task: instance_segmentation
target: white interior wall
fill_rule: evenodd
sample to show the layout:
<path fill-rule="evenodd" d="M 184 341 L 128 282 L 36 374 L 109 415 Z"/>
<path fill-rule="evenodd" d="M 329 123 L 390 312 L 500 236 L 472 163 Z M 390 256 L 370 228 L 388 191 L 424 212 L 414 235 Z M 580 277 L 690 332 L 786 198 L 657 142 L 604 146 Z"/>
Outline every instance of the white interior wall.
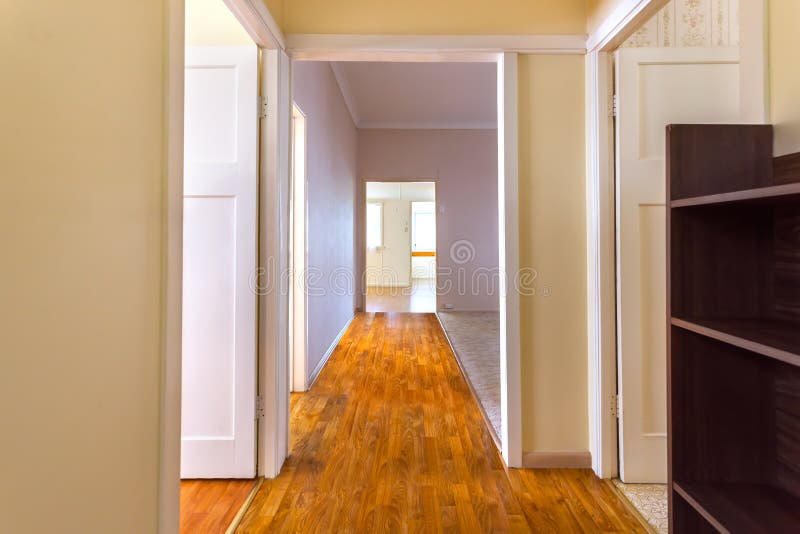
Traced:
<path fill-rule="evenodd" d="M 436 257 L 425 256 L 421 257 L 417 256 L 412 258 L 411 265 L 412 272 L 411 273 L 412 280 L 435 280 L 436 268 Z"/>

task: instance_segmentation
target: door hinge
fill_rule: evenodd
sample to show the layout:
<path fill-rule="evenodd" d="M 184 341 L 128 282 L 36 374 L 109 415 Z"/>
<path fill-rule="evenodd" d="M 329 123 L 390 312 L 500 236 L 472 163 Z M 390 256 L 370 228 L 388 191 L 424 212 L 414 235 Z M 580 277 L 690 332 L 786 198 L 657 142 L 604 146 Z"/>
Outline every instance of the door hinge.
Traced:
<path fill-rule="evenodd" d="M 609 114 L 610 117 L 617 117 L 618 115 L 618 97 L 615 93 L 611 99 Z"/>
<path fill-rule="evenodd" d="M 259 95 L 258 100 L 258 113 L 259 119 L 265 119 L 267 116 L 268 106 L 268 102 L 266 96 Z"/>
<path fill-rule="evenodd" d="M 255 401 L 255 419 L 257 420 L 263 418 L 265 414 L 265 409 L 262 395 L 257 395 Z"/>
<path fill-rule="evenodd" d="M 617 394 L 613 394 L 611 397 L 611 415 L 616 418 L 620 418 L 622 414 L 622 410 L 621 397 Z"/>

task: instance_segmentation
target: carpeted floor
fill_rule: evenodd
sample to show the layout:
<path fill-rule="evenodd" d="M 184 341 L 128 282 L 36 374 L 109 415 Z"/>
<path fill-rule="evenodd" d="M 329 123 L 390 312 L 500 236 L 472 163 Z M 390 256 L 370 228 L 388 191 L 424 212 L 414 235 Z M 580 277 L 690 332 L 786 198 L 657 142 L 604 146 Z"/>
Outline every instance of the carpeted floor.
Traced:
<path fill-rule="evenodd" d="M 667 486 L 664 484 L 627 484 L 622 482 L 618 479 L 614 479 L 613 483 L 625 496 L 656 532 L 660 534 L 666 534 L 668 531 L 668 503 Z"/>
<path fill-rule="evenodd" d="M 501 424 L 499 320 L 499 312 L 438 312 L 441 322 L 462 366 L 478 397 L 484 411 L 487 415 L 497 436 L 499 437 Z"/>

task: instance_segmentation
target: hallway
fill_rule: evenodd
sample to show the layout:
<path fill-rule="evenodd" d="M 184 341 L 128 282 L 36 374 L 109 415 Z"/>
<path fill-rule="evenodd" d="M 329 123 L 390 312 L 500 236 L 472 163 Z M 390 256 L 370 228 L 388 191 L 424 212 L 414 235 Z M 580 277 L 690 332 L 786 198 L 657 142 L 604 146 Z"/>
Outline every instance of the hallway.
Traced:
<path fill-rule="evenodd" d="M 607 483 L 599 480 L 588 470 L 506 470 L 434 314 L 407 314 L 363 313 L 358 314 L 312 388 L 306 394 L 292 394 L 290 456 L 277 479 L 265 481 L 242 521 L 237 532 L 404 532 L 408 531 L 515 532 L 645 532 L 636 519 L 618 499 Z"/>
<path fill-rule="evenodd" d="M 367 288 L 365 307 L 367 312 L 400 312 L 423 313 L 434 313 L 436 309 L 436 290 L 435 281 L 431 279 L 414 279 L 410 287 L 385 287 L 371 286 Z"/>

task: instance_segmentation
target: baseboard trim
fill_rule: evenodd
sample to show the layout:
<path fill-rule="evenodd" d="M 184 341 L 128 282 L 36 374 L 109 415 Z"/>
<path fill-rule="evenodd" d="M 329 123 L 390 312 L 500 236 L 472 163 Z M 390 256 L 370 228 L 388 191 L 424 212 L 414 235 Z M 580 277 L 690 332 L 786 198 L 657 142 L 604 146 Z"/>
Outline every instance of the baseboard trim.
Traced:
<path fill-rule="evenodd" d="M 307 380 L 305 391 L 311 388 L 330 357 L 335 350 L 343 336 L 356 316 L 354 314 L 346 323 L 331 344 Z"/>
<path fill-rule="evenodd" d="M 559 451 L 557 452 L 533 452 L 523 453 L 522 464 L 523 468 L 592 468 L 592 462 L 591 453 L 588 451 Z"/>
<path fill-rule="evenodd" d="M 264 481 L 264 477 L 259 477 L 250 492 L 248 496 L 242 504 L 224 534 L 234 534 L 241 522 L 244 516 L 262 485 Z"/>

